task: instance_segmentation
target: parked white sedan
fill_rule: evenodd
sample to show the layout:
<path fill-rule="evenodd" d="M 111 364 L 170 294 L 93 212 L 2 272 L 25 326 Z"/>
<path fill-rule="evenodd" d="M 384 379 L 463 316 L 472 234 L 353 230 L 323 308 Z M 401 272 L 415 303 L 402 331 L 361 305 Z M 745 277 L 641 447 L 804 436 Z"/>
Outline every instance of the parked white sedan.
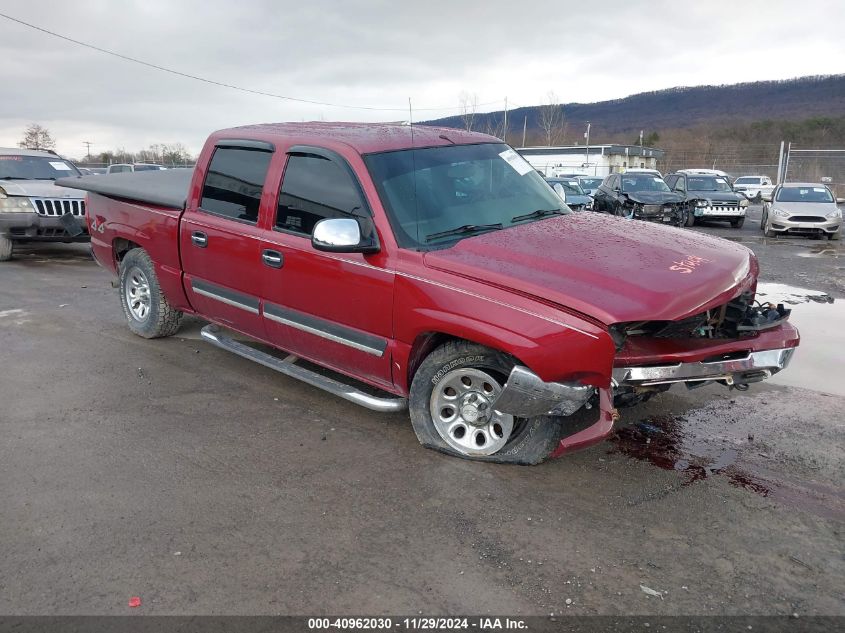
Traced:
<path fill-rule="evenodd" d="M 834 196 L 825 185 L 816 183 L 785 183 L 775 188 L 771 202 L 765 204 L 761 221 L 761 227 L 766 237 L 775 237 L 781 235 L 802 235 L 820 238 L 826 236 L 831 240 L 840 240 L 842 220 L 842 212 L 837 206 Z"/>

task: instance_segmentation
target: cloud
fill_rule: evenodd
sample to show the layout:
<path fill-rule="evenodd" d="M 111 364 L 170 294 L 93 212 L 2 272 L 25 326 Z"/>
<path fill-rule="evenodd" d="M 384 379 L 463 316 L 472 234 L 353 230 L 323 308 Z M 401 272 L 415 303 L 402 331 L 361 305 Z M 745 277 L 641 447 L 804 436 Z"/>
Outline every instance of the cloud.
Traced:
<path fill-rule="evenodd" d="M 93 141 L 92 152 L 118 147 L 137 150 L 151 143 L 182 142 L 196 153 L 211 130 L 247 123 L 288 120 L 394 120 L 407 118 L 408 97 L 412 99 L 418 120 L 457 113 L 459 92 L 477 93 L 480 102 L 497 101 L 484 109 L 501 109 L 505 95 L 513 105 L 536 105 L 552 89 L 565 101 L 590 102 L 679 85 L 748 81 L 840 72 L 845 46 L 836 26 L 845 20 L 845 5 L 812 0 L 802 3 L 801 14 L 819 16 L 808 29 L 794 28 L 794 7 L 767 2 L 635 3 L 612 0 L 599 4 L 429 1 L 420 3 L 249 0 L 235 4 L 231 0 L 103 2 L 96 0 L 33 3 L 20 0 L 6 0 L 2 12 L 66 36 L 190 74 L 263 91 L 340 104 L 396 108 L 388 112 L 310 105 L 237 92 L 127 62 L 0 19 L 0 57 L 3 61 L 3 98 L 0 102 L 0 145 L 15 145 L 28 122 L 39 122 L 52 130 L 61 152 L 81 157 L 83 141 Z"/>

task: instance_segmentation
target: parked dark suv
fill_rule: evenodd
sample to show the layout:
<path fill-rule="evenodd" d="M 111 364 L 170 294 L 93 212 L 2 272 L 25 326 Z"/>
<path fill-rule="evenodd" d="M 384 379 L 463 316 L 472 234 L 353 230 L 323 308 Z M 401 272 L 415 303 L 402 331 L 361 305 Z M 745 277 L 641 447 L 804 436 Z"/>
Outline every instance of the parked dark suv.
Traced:
<path fill-rule="evenodd" d="M 651 174 L 639 172 L 612 174 L 606 177 L 595 193 L 593 210 L 631 218 L 673 224 L 681 227 L 686 221 L 684 212 L 683 197 L 676 193 L 672 192 L 661 177 Z"/>
<path fill-rule="evenodd" d="M 700 220 L 728 221 L 735 228 L 741 228 L 744 222 L 748 201 L 744 196 L 734 191 L 727 178 L 712 174 L 701 174 L 686 172 L 679 172 L 665 176 L 665 181 L 672 191 L 684 196 L 686 226 L 691 226 Z"/>

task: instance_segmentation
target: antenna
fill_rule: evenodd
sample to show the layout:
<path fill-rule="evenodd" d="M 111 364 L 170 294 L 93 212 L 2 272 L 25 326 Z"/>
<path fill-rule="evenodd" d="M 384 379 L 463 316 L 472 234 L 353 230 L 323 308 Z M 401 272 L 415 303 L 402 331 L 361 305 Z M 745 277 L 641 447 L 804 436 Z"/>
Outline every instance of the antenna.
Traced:
<path fill-rule="evenodd" d="M 413 116 L 412 104 L 411 97 L 408 98 L 409 116 L 409 123 L 411 138 L 411 153 L 414 188 L 415 225 L 416 233 L 416 242 L 419 243 L 419 208 L 417 194 L 417 177 L 415 159 L 415 144 L 414 139 Z"/>

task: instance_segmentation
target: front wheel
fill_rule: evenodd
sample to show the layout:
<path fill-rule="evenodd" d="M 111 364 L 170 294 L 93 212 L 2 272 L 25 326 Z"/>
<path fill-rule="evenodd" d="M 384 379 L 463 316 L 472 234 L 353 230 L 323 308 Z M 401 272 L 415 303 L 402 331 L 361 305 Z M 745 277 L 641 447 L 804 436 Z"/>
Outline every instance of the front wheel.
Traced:
<path fill-rule="evenodd" d="M 423 361 L 414 376 L 410 392 L 409 405 L 412 424 L 420 443 L 427 447 L 452 455 L 472 460 L 530 465 L 545 461 L 558 445 L 561 435 L 563 418 L 550 416 L 520 418 L 495 411 L 492 405 L 500 393 L 514 364 L 509 356 L 480 345 L 464 341 L 451 341 L 437 348 Z"/>
<path fill-rule="evenodd" d="M 731 220 L 730 223 L 733 228 L 741 228 L 744 224 L 745 219 L 744 217 L 733 220 Z"/>
<path fill-rule="evenodd" d="M 139 248 L 130 251 L 121 262 L 120 269 L 119 283 L 121 302 L 128 326 L 132 332 L 144 338 L 156 338 L 170 336 L 176 333 L 181 325 L 182 313 L 171 306 L 161 290 L 153 263 L 146 251 Z"/>
<path fill-rule="evenodd" d="M 695 217 L 693 208 L 687 208 L 685 212 L 686 213 L 685 222 L 685 226 L 690 227 L 694 226 L 696 218 Z"/>

